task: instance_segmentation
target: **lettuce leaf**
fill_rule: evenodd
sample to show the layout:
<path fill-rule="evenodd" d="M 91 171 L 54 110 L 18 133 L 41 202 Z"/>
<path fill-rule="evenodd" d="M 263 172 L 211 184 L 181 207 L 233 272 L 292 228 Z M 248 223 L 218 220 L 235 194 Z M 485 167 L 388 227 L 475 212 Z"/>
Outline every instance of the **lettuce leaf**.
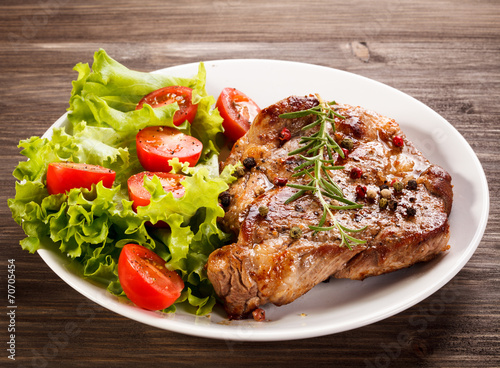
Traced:
<path fill-rule="evenodd" d="M 215 99 L 207 94 L 205 89 L 206 73 L 203 63 L 199 65 L 198 74 L 192 78 L 179 78 L 157 73 L 145 73 L 131 70 L 109 57 L 104 50 L 99 50 L 94 57 L 94 62 L 91 70 L 88 64 L 76 64 L 75 69 L 79 74 L 77 80 L 73 82 L 73 87 L 70 99 L 68 119 L 73 125 L 83 121 L 88 125 L 102 127 L 110 127 L 124 135 L 129 134 L 135 137 L 138 130 L 150 126 L 156 126 L 161 125 L 174 127 L 172 119 L 179 106 L 176 103 L 153 109 L 148 104 L 139 110 L 134 110 L 137 103 L 147 94 L 162 87 L 176 85 L 186 86 L 193 89 L 193 102 L 198 104 L 197 114 L 192 124 L 185 123 L 178 127 L 183 132 L 194 136 L 203 143 L 202 161 L 214 154 L 218 154 L 220 149 L 216 143 L 220 138 L 223 131 L 221 118 L 217 111 L 212 109 Z"/>
<path fill-rule="evenodd" d="M 188 303 L 197 315 L 209 313 L 215 303 L 215 295 L 203 268 L 210 253 L 228 241 L 229 237 L 217 227 L 217 218 L 225 215 L 218 202 L 219 194 L 226 190 L 233 179 L 233 167 L 229 166 L 219 176 L 217 157 L 219 150 L 217 141 L 222 130 L 222 120 L 217 111 L 212 109 L 214 98 L 205 92 L 205 68 L 201 63 L 197 75 L 191 78 L 177 78 L 160 74 L 144 73 L 130 70 L 108 56 L 103 49 L 95 53 L 92 70 L 87 63 L 74 66 L 79 76 L 74 82 L 69 104 L 68 125 L 53 129 L 48 138 L 32 137 L 20 142 L 21 153 L 28 159 L 19 163 L 12 174 L 16 177 L 16 196 L 7 201 L 14 219 L 24 230 L 27 237 L 20 242 L 23 249 L 33 253 L 42 248 L 51 249 L 71 259 L 74 267 L 84 277 L 102 284 L 113 294 L 124 295 L 117 274 L 117 263 L 121 248 L 128 243 L 140 244 L 154 251 L 184 278 L 186 287 L 178 303 Z M 192 124 L 186 122 L 177 128 L 198 138 L 204 147 L 200 163 L 194 168 L 184 166 L 174 160 L 173 165 L 187 176 L 183 183 L 186 192 L 182 198 L 174 198 L 171 193 L 166 193 L 157 177 L 150 180 L 145 177 L 145 186 L 152 196 L 150 204 L 133 212 L 126 181 L 131 176 L 143 170 L 136 156 L 135 137 L 139 129 L 152 125 L 172 126 L 172 116 L 179 107 L 175 104 L 153 109 L 147 104 L 142 110 L 135 110 L 136 104 L 145 94 L 169 85 L 182 85 L 194 88 L 193 99 L 198 105 L 198 112 Z M 75 188 L 65 194 L 48 195 L 45 179 L 48 163 L 60 161 L 83 162 L 109 168 L 117 172 L 114 186 L 106 189 L 100 182 L 90 190 Z M 170 228 L 151 228 L 148 223 L 166 222 Z M 176 310 L 174 305 L 165 311 Z"/>

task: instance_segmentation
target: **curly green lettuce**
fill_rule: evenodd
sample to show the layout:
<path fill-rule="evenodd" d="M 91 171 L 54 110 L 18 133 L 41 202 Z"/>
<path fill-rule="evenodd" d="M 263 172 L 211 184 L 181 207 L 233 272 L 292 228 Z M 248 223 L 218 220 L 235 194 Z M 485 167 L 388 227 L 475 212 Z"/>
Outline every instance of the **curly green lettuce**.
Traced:
<path fill-rule="evenodd" d="M 7 201 L 14 219 L 24 230 L 27 237 L 20 241 L 22 248 L 32 253 L 42 248 L 52 249 L 70 258 L 84 277 L 104 284 L 112 294 L 123 295 L 117 274 L 117 263 L 121 248 L 128 243 L 140 244 L 154 251 L 182 276 L 186 287 L 177 303 L 186 302 L 199 315 L 209 313 L 215 303 L 215 294 L 204 269 L 209 254 L 228 240 L 228 236 L 217 227 L 217 219 L 225 214 L 218 202 L 219 194 L 226 190 L 232 179 L 232 167 L 228 166 L 222 174 L 218 176 L 217 163 L 218 146 L 216 142 L 222 130 L 222 120 L 217 111 L 212 109 L 214 98 L 205 92 L 205 69 L 201 63 L 197 74 L 191 78 L 177 78 L 160 74 L 144 73 L 130 70 L 108 56 L 103 49 L 95 53 L 92 69 L 86 64 L 77 64 L 74 69 L 80 73 L 72 88 L 67 126 L 53 129 L 47 138 L 33 137 L 20 142 L 21 153 L 28 159 L 19 163 L 12 174 L 16 177 L 16 196 Z M 204 149 L 199 164 L 194 168 L 186 168 L 177 163 L 176 168 L 188 174 L 182 184 L 185 188 L 185 195 L 179 199 L 165 192 L 158 178 L 145 179 L 145 186 L 152 195 L 150 204 L 134 211 L 128 197 L 126 180 L 132 175 L 143 171 L 136 154 L 135 136 L 139 129 L 154 125 L 173 126 L 172 118 L 178 106 L 174 104 L 154 109 L 147 105 L 142 110 L 135 110 L 136 103 L 145 95 L 155 90 L 170 85 L 181 85 L 193 88 L 193 102 L 198 104 L 198 112 L 192 124 L 184 123 L 179 129 L 198 138 L 203 144 Z M 75 188 L 65 194 L 49 195 L 46 186 L 47 164 L 60 161 L 83 162 L 109 168 L 117 172 L 114 186 L 106 189 L 100 182 L 90 190 Z M 151 228 L 145 224 L 166 221 L 168 228 Z M 165 311 L 176 311 L 174 305 Z"/>

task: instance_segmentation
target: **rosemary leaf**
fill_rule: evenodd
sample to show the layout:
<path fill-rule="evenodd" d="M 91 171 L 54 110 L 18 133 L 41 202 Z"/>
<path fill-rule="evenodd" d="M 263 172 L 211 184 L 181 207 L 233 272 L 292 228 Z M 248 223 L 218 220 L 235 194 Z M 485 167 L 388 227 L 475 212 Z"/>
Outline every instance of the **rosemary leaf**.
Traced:
<path fill-rule="evenodd" d="M 314 186 L 308 185 L 292 184 L 287 185 L 292 188 L 303 190 L 308 190 L 313 191 L 317 188 Z"/>
<path fill-rule="evenodd" d="M 292 177 L 299 177 L 305 175 L 307 175 L 314 170 L 314 167 L 311 167 L 306 170 L 305 170 L 292 174 Z"/>
<path fill-rule="evenodd" d="M 302 117 L 313 114 L 315 112 L 311 109 L 306 109 L 308 110 L 303 110 L 295 112 L 291 112 L 282 114 L 279 115 L 280 118 L 289 119 L 299 118 Z"/>
<path fill-rule="evenodd" d="M 339 170 L 344 169 L 344 166 L 323 166 L 323 169 L 326 170 Z"/>
<path fill-rule="evenodd" d="M 310 129 L 316 126 L 321 123 L 319 120 L 316 120 L 316 121 L 303 127 L 301 130 L 305 131 Z"/>
<path fill-rule="evenodd" d="M 305 190 L 300 190 L 285 201 L 284 204 L 288 204 L 303 196 L 306 192 Z"/>
<path fill-rule="evenodd" d="M 339 223 L 338 225 L 342 230 L 350 232 L 359 232 L 363 231 L 368 227 L 366 226 L 362 227 L 364 228 L 356 229 L 351 229 L 347 228 Z"/>
<path fill-rule="evenodd" d="M 301 172 L 309 166 L 311 166 L 311 163 L 306 161 L 307 162 L 305 162 L 298 166 L 294 168 L 294 171 L 298 171 L 299 173 Z"/>
<path fill-rule="evenodd" d="M 334 164 L 335 162 L 336 161 L 331 159 L 327 160 L 323 160 L 321 159 L 318 161 L 320 161 L 325 164 Z"/>
<path fill-rule="evenodd" d="M 322 227 L 324 224 L 326 220 L 328 213 L 327 209 L 326 208 L 323 210 L 323 214 L 318 224 L 318 227 Z"/>
<path fill-rule="evenodd" d="M 343 197 L 343 193 L 341 188 L 339 187 L 337 183 L 335 183 L 328 173 L 328 167 L 323 166 L 322 169 L 324 172 L 325 173 L 324 178 L 331 184 L 333 188 L 332 191 Z"/>
<path fill-rule="evenodd" d="M 335 226 L 326 227 L 314 226 L 310 225 L 309 228 L 312 230 L 319 231 L 317 232 L 322 231 L 327 231 L 331 230 L 335 228 Z"/>
<path fill-rule="evenodd" d="M 362 205 L 360 204 L 357 204 L 353 205 L 331 205 L 327 206 L 331 209 L 338 210 L 344 210 L 353 209 L 362 208 Z M 357 229 L 353 232 L 357 232 L 359 230 Z"/>
<path fill-rule="evenodd" d="M 358 239 L 347 234 L 348 233 L 343 233 L 343 236 L 349 240 L 351 242 L 359 244 L 363 244 L 367 242 L 364 240 Z"/>
<path fill-rule="evenodd" d="M 328 155 L 329 160 L 333 161 L 333 156 L 332 150 L 330 146 L 328 145 L 326 145 L 326 147 Z M 335 162 L 331 162 L 333 163 Z"/>
<path fill-rule="evenodd" d="M 321 178 L 320 182 L 322 185 L 322 186 L 324 189 L 336 194 L 340 197 L 344 197 L 340 189 L 339 191 L 339 188 L 333 185 L 332 184 L 332 183 L 327 180 L 323 178 Z"/>
<path fill-rule="evenodd" d="M 311 147 L 316 143 L 315 141 L 311 141 L 308 145 L 301 147 L 300 147 L 293 151 L 288 154 L 289 156 L 297 154 L 303 152 L 307 150 Z"/>
<path fill-rule="evenodd" d="M 320 157 L 322 156 L 318 155 L 312 157 L 302 156 L 304 155 L 299 155 L 300 158 L 307 161 L 315 163 L 313 162 L 316 162 L 319 158 L 320 160 Z"/>

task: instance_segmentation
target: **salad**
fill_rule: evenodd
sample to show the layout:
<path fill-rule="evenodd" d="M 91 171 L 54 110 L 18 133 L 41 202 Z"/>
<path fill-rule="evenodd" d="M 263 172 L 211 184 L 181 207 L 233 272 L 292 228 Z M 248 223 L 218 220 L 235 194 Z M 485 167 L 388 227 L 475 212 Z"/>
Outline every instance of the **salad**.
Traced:
<path fill-rule="evenodd" d="M 205 91 L 206 74 L 203 63 L 199 64 L 198 72 L 192 79 L 133 71 L 114 60 L 102 49 L 95 53 L 92 66 L 80 63 L 75 66 L 78 77 L 73 83 L 67 117 L 68 123 L 63 127 L 51 129 L 48 137 L 32 137 L 20 142 L 21 153 L 28 159 L 19 163 L 13 173 L 17 180 L 15 197 L 7 200 L 14 219 L 22 227 L 26 235 L 20 242 L 22 248 L 32 253 L 40 249 L 48 249 L 70 258 L 76 272 L 90 281 L 104 285 L 111 294 L 127 297 L 137 305 L 147 309 L 174 312 L 178 303 L 183 303 L 197 315 L 209 314 L 216 302 L 216 296 L 204 269 L 209 253 L 230 241 L 230 236 L 217 227 L 217 219 L 225 215 L 219 197 L 235 179 L 233 173 L 237 167 L 229 165 L 219 174 L 218 155 L 226 139 L 235 140 L 245 133 L 259 108 L 254 102 L 242 93 L 231 88 L 223 89 L 217 101 Z"/>

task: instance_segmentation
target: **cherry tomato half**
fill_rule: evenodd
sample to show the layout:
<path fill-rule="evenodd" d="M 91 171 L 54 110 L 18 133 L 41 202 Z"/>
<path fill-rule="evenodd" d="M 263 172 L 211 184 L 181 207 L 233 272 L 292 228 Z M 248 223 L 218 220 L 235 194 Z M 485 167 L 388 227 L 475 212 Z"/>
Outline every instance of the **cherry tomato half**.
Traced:
<path fill-rule="evenodd" d="M 90 165 L 83 163 L 61 162 L 55 162 L 48 165 L 46 181 L 47 179 L 47 187 L 49 194 L 53 194 L 64 193 L 74 188 L 85 188 L 90 190 L 92 185 L 102 181 L 103 185 L 106 187 L 111 188 L 115 179 L 116 173 L 112 170 L 96 165 Z"/>
<path fill-rule="evenodd" d="M 172 168 L 167 162 L 176 157 L 182 162 L 188 162 L 190 166 L 195 166 L 200 157 L 203 147 L 202 143 L 194 137 L 186 135 L 174 128 L 154 126 L 140 130 L 136 136 L 137 155 L 142 166 L 148 171 L 169 172 Z"/>
<path fill-rule="evenodd" d="M 166 192 L 171 192 L 175 198 L 179 198 L 184 195 L 185 189 L 181 182 L 185 179 L 184 175 L 175 174 L 160 172 L 141 172 L 130 177 L 127 182 L 130 201 L 133 201 L 133 208 L 135 212 L 138 206 L 147 206 L 150 202 L 151 194 L 144 186 L 144 175 L 151 179 L 156 175 L 159 179 L 163 187 Z"/>
<path fill-rule="evenodd" d="M 233 88 L 224 88 L 218 98 L 216 105 L 223 120 L 224 134 L 230 139 L 234 141 L 238 140 L 242 136 L 249 130 L 250 125 L 253 121 L 255 117 L 261 110 L 256 103 L 243 93 Z"/>
<path fill-rule="evenodd" d="M 162 310 L 172 305 L 179 297 L 184 287 L 184 282 L 177 272 L 169 270 L 165 267 L 165 261 L 152 251 L 142 246 L 135 244 L 126 244 L 121 251 L 118 263 L 118 274 L 120 283 L 125 293 L 130 300 L 139 307 L 150 310 Z"/>
<path fill-rule="evenodd" d="M 177 102 L 179 109 L 173 116 L 173 124 L 177 126 L 181 124 L 187 119 L 191 124 L 195 117 L 197 110 L 197 105 L 192 104 L 192 88 L 181 86 L 169 86 L 154 91 L 145 96 L 141 99 L 136 107 L 136 110 L 141 109 L 146 102 L 149 105 L 154 108 L 163 106 Z"/>

